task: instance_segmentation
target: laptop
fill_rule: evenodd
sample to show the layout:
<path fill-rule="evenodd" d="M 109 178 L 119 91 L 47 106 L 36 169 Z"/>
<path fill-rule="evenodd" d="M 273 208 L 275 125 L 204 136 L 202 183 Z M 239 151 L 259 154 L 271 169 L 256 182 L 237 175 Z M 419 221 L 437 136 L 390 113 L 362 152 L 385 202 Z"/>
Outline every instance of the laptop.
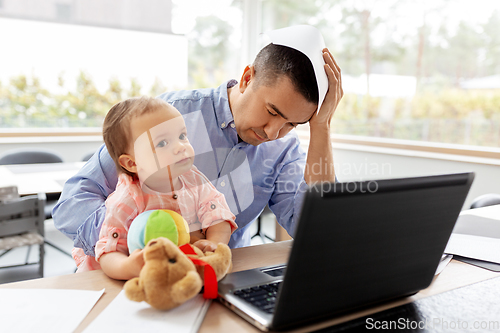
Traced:
<path fill-rule="evenodd" d="M 430 285 L 474 178 L 474 172 L 410 178 L 346 183 L 325 183 L 312 187 L 306 192 L 292 247 L 287 264 L 231 273 L 219 282 L 219 298 L 221 302 L 261 330 L 284 330 L 314 323 L 390 300 L 414 294 Z"/>

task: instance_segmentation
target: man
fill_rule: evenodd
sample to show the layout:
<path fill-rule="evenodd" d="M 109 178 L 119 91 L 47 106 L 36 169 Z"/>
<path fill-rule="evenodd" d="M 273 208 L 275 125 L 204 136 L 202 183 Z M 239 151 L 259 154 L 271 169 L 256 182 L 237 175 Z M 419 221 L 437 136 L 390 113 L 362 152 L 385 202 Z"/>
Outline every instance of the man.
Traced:
<path fill-rule="evenodd" d="M 250 245 L 249 226 L 260 214 L 267 204 L 275 214 L 280 224 L 293 236 L 297 218 L 300 212 L 303 194 L 309 184 L 324 181 L 335 181 L 330 133 L 330 121 L 343 94 L 340 69 L 327 49 L 323 49 L 324 70 L 328 79 L 328 91 L 321 104 L 312 63 L 306 55 L 292 48 L 271 43 L 260 51 L 252 65 L 246 67 L 240 81 L 230 80 L 217 88 L 165 93 L 159 97 L 176 107 L 187 120 L 194 119 L 193 130 L 188 129 L 188 135 L 197 155 L 195 164 L 216 186 L 219 191 L 225 194 L 239 228 L 232 236 L 229 244 L 232 248 Z M 86 254 L 94 256 L 94 248 L 105 213 L 104 201 L 115 189 L 117 180 L 116 169 L 104 145 L 99 150 L 80 171 L 65 184 L 61 197 L 53 212 L 55 227 L 74 240 L 75 247 L 83 248 Z M 310 123 L 310 139 L 307 158 L 300 148 L 297 133 L 290 132 L 296 125 Z"/>

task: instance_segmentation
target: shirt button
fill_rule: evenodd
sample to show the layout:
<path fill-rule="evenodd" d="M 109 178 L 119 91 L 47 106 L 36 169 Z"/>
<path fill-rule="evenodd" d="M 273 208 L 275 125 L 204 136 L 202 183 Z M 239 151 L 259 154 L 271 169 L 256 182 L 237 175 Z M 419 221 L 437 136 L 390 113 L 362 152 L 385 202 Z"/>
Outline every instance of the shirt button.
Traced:
<path fill-rule="evenodd" d="M 225 186 L 225 181 L 223 181 L 219 184 L 223 187 Z"/>
<path fill-rule="evenodd" d="M 178 197 L 177 193 L 176 195 L 175 193 L 173 196 L 173 199 L 177 199 Z"/>
<path fill-rule="evenodd" d="M 115 231 L 112 235 L 113 238 L 118 238 L 118 233 L 116 232 Z"/>
<path fill-rule="evenodd" d="M 235 128 L 235 124 L 233 123 L 232 122 L 230 126 L 233 128 Z"/>
<path fill-rule="evenodd" d="M 216 205 L 215 204 L 211 204 L 211 208 L 212 210 L 216 208 Z"/>
<path fill-rule="evenodd" d="M 224 128 L 226 125 L 224 121 L 221 125 L 221 128 Z"/>

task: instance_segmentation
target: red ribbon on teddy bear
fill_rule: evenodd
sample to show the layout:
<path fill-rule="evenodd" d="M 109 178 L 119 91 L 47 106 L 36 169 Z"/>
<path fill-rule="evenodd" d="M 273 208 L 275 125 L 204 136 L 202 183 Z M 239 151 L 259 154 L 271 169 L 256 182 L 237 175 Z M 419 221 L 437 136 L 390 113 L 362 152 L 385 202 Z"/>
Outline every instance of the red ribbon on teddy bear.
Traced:
<path fill-rule="evenodd" d="M 189 259 L 196 265 L 204 267 L 204 290 L 203 297 L 206 299 L 213 299 L 217 298 L 218 293 L 218 289 L 217 278 L 213 267 L 209 264 L 199 259 L 188 256 Z M 185 244 L 179 247 L 181 251 L 187 255 L 197 255 L 190 244 Z"/>

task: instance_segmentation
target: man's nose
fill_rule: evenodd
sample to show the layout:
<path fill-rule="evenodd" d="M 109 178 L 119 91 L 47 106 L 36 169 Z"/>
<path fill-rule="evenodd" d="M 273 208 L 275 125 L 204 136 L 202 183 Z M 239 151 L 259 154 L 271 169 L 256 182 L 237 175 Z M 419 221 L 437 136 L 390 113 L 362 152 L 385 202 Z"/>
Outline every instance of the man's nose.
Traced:
<path fill-rule="evenodd" d="M 284 122 L 277 119 L 272 121 L 271 121 L 264 127 L 264 131 L 270 140 L 274 140 L 278 138 L 281 130 L 284 126 Z"/>

